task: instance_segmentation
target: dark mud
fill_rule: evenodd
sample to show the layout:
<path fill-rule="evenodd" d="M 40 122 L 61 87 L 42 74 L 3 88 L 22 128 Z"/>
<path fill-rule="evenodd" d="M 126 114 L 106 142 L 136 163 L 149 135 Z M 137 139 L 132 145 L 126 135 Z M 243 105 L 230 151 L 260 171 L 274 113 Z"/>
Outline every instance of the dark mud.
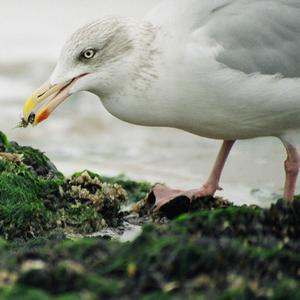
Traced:
<path fill-rule="evenodd" d="M 136 183 L 124 177 L 108 178 L 87 171 L 76 173 L 70 178 L 64 178 L 44 154 L 29 147 L 23 147 L 8 141 L 2 133 L 0 139 L 0 180 L 0 265 L 0 299 L 16 300 L 57 299 L 65 300 L 90 299 L 216 299 L 224 300 L 235 299 L 300 299 L 300 198 L 290 204 L 280 199 L 268 209 L 252 206 L 235 206 L 226 200 L 209 197 L 196 199 L 192 204 L 188 203 L 180 212 L 176 201 L 158 213 L 153 212 L 153 199 L 146 197 L 152 187 L 147 183 Z M 123 243 L 113 239 L 109 234 L 91 238 L 84 237 L 105 229 L 124 231 L 128 222 L 135 224 L 144 224 L 142 232 L 135 240 Z M 131 211 L 124 210 L 124 206 L 142 199 Z"/>

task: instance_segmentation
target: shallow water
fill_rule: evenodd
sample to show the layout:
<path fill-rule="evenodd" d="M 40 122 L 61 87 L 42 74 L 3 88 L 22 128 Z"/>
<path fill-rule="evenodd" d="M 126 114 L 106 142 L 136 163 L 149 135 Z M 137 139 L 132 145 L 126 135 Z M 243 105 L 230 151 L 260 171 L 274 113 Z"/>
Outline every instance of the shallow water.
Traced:
<path fill-rule="evenodd" d="M 0 53 L 0 98 L 1 110 L 0 129 L 7 133 L 11 139 L 42 149 L 66 175 L 76 170 L 89 169 L 105 174 L 112 175 L 124 173 L 135 179 L 145 179 L 154 182 L 165 182 L 172 186 L 180 188 L 192 188 L 203 182 L 210 169 L 221 142 L 201 138 L 175 129 L 149 128 L 134 126 L 115 119 L 106 112 L 97 97 L 84 92 L 73 96 L 46 122 L 36 128 L 18 129 L 14 128 L 19 120 L 21 109 L 25 98 L 49 76 L 63 42 L 73 30 L 85 23 L 105 15 L 120 15 L 142 17 L 158 0 L 91 0 L 87 1 L 73 0 L 40 1 L 36 0 L 14 1 L 0 1 L 1 20 L 0 33 L 1 42 Z M 268 205 L 267 199 L 273 192 L 280 193 L 283 180 L 283 162 L 285 154 L 280 142 L 272 138 L 267 138 L 239 142 L 233 149 L 223 175 L 222 184 L 224 190 L 218 193 L 237 203 L 247 203 L 252 202 Z"/>

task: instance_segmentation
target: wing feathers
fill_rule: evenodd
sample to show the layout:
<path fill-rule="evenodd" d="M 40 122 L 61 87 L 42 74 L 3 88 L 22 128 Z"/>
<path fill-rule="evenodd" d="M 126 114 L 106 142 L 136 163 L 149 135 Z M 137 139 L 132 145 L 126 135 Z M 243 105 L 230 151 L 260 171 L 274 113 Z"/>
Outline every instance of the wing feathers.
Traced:
<path fill-rule="evenodd" d="M 264 74 L 274 74 L 279 73 L 286 77 L 300 77 L 300 1 L 290 0 L 236 0 L 219 6 L 212 10 L 205 25 L 205 29 L 209 37 L 215 39 L 217 43 L 221 45 L 223 49 L 217 56 L 217 61 L 230 67 L 248 73 L 258 72 Z"/>

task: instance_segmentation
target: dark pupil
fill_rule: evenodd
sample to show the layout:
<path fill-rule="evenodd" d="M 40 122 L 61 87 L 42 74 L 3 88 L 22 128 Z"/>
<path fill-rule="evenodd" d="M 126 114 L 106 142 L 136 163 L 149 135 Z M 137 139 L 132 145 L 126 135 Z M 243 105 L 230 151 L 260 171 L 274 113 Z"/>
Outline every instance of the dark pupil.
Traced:
<path fill-rule="evenodd" d="M 86 53 L 86 57 L 91 57 L 92 55 L 92 51 L 87 51 Z"/>

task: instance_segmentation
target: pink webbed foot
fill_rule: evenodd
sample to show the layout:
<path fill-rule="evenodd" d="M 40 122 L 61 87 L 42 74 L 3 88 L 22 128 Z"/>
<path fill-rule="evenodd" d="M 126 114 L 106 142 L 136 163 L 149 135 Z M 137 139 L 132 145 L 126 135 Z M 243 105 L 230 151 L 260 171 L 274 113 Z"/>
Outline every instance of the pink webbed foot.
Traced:
<path fill-rule="evenodd" d="M 222 190 L 218 185 L 207 184 L 202 187 L 203 188 L 184 191 L 176 189 L 172 189 L 168 187 L 160 185 L 156 185 L 153 189 L 153 196 L 155 197 L 155 201 L 154 205 L 156 211 L 160 210 L 164 205 L 169 204 L 174 201 L 174 205 L 181 207 L 188 206 L 191 201 L 195 198 L 203 197 L 208 196 L 213 196 L 217 190 Z"/>
<path fill-rule="evenodd" d="M 171 189 L 167 187 L 160 185 L 155 186 L 153 190 L 148 199 L 150 203 L 153 203 L 155 207 L 155 211 L 162 211 L 168 205 L 169 211 L 173 211 L 173 215 L 176 215 L 176 210 L 180 213 L 188 211 L 191 205 L 191 201 L 195 198 L 203 197 L 208 196 L 214 196 L 215 192 L 220 189 L 219 185 L 218 185 L 223 168 L 230 151 L 235 141 L 229 141 L 224 141 L 220 150 L 213 168 L 211 173 L 206 184 L 202 188 L 186 191 L 175 189 Z"/>

